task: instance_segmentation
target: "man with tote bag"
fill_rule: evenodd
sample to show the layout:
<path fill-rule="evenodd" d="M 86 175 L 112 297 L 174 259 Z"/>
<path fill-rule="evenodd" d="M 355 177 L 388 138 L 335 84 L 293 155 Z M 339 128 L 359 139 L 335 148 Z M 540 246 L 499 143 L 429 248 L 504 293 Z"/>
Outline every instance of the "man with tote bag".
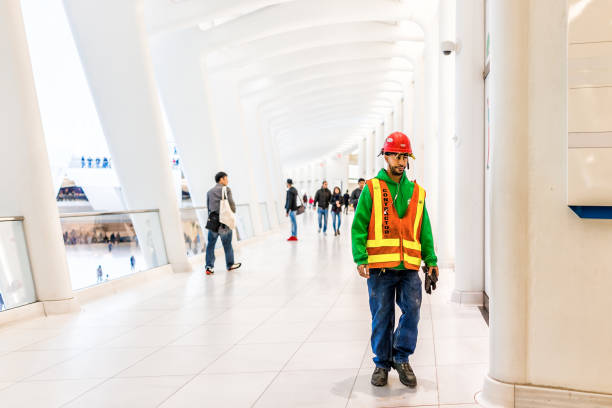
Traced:
<path fill-rule="evenodd" d="M 236 222 L 235 215 L 236 207 L 233 199 L 231 190 L 228 186 L 228 175 L 224 172 L 220 172 L 215 175 L 216 185 L 207 192 L 207 205 L 209 217 L 206 226 L 208 230 L 208 240 L 206 250 L 206 274 L 210 275 L 214 273 L 215 254 L 214 252 L 217 240 L 220 236 L 224 250 L 227 270 L 229 271 L 240 268 L 241 263 L 235 263 L 232 245 L 232 237 Z"/>

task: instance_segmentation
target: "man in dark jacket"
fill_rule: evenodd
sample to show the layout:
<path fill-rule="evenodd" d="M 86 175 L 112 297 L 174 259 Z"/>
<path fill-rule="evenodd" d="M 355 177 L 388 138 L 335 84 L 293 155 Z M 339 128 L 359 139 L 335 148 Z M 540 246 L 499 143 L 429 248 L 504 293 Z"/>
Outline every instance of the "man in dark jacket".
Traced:
<path fill-rule="evenodd" d="M 366 182 L 365 179 L 361 178 L 358 181 L 358 187 L 354 190 L 353 191 L 350 197 L 351 204 L 352 204 L 354 209 L 356 209 L 361 193 L 364 187 Z"/>
<path fill-rule="evenodd" d="M 314 201 L 314 205 L 318 205 L 318 222 L 319 228 L 318 232 L 320 233 L 322 228 L 322 221 L 324 218 L 323 232 L 326 236 L 327 225 L 328 219 L 328 209 L 332 194 L 328 187 L 327 181 L 323 181 L 322 188 L 317 191 L 315 195 Z"/>
<path fill-rule="evenodd" d="M 344 214 L 348 214 L 348 209 L 350 201 L 350 196 L 348 192 L 348 190 L 347 189 L 345 193 L 343 196 Z"/>
<path fill-rule="evenodd" d="M 298 207 L 297 204 L 297 199 L 298 193 L 294 186 L 293 188 L 293 182 L 291 178 L 286 180 L 288 190 L 287 190 L 285 207 L 286 211 L 286 216 L 290 217 L 291 223 L 291 236 L 286 241 L 297 241 L 297 232 L 296 211 Z"/>

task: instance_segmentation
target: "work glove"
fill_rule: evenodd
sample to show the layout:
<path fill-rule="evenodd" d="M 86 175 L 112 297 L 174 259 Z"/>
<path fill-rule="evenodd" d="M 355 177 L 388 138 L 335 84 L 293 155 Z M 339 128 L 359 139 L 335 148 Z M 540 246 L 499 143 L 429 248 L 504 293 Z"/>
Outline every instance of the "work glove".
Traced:
<path fill-rule="evenodd" d="M 427 294 L 431 294 L 432 290 L 436 290 L 436 284 L 438 280 L 438 267 L 429 267 L 425 265 L 422 268 L 425 275 L 424 287 Z"/>

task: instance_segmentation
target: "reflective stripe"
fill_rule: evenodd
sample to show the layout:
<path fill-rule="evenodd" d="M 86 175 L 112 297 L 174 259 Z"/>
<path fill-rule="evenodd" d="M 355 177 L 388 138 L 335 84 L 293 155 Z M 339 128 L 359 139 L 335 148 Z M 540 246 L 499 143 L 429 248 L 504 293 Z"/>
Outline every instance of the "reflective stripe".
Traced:
<path fill-rule="evenodd" d="M 407 249 L 421 250 L 421 245 L 419 242 L 415 242 L 404 240 L 403 241 L 403 247 Z"/>
<path fill-rule="evenodd" d="M 397 261 L 398 263 L 401 259 L 399 253 L 395 253 L 393 254 L 372 255 L 368 256 L 368 263 L 370 264 L 374 263 L 391 262 Z"/>
<path fill-rule="evenodd" d="M 382 196 L 380 184 L 379 180 L 375 177 L 372 182 L 374 197 L 373 203 L 375 219 L 375 235 L 374 240 L 377 241 L 382 240 L 383 233 L 382 232 Z"/>
<path fill-rule="evenodd" d="M 414 223 L 414 227 L 413 232 L 415 240 L 420 240 L 420 237 L 415 236 L 418 232 L 418 228 L 422 217 L 424 205 L 425 191 L 424 189 L 419 186 L 418 188 L 419 190 L 418 200 L 417 207 L 417 211 Z M 417 186 L 416 182 L 415 184 L 415 188 Z"/>
<path fill-rule="evenodd" d="M 366 248 L 383 247 L 399 247 L 400 245 L 400 240 L 398 239 L 381 239 L 379 240 L 367 240 L 366 244 Z"/>
<path fill-rule="evenodd" d="M 421 258 L 411 257 L 404 254 L 404 261 L 412 265 L 415 265 L 420 267 L 421 263 Z"/>

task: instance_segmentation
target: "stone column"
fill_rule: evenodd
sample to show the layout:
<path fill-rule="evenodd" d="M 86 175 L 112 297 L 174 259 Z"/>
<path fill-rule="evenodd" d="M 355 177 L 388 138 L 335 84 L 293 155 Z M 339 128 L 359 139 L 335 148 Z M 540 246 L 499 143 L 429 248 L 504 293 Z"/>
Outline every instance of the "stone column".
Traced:
<path fill-rule="evenodd" d="M 2 147 L 0 151 L 0 189 L 3 193 L 0 199 L 0 213 L 4 216 L 24 216 L 23 224 L 37 298 L 44 305 L 45 313 L 50 314 L 74 311 L 80 309 L 73 295 L 60 222 L 46 144 L 41 123 L 27 43 L 19 0 L 5 0 L 0 3 L 0 59 L 2 66 L 0 73 L 0 141 Z"/>

